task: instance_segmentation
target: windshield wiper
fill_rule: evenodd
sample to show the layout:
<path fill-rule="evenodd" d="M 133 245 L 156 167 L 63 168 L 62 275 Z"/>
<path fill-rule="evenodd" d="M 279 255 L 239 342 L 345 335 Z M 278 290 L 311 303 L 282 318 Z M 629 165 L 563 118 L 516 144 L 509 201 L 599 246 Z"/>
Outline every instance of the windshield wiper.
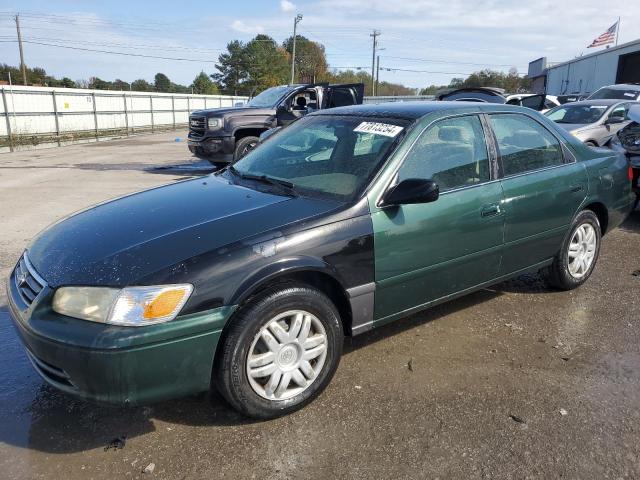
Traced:
<path fill-rule="evenodd" d="M 295 189 L 295 185 L 291 182 L 267 176 L 268 175 L 258 175 L 243 173 L 239 171 L 231 165 L 227 169 L 232 173 L 242 179 L 256 181 L 273 186 L 290 196 L 297 197 L 298 195 Z"/>

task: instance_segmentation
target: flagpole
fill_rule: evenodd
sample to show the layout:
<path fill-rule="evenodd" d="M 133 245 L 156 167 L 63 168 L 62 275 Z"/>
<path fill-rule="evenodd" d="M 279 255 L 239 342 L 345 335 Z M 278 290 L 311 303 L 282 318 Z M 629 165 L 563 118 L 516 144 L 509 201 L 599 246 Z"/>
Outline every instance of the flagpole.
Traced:
<path fill-rule="evenodd" d="M 616 35 L 616 44 L 614 45 L 618 46 L 618 40 L 620 29 L 620 25 L 621 17 L 619 17 L 617 22 Z"/>

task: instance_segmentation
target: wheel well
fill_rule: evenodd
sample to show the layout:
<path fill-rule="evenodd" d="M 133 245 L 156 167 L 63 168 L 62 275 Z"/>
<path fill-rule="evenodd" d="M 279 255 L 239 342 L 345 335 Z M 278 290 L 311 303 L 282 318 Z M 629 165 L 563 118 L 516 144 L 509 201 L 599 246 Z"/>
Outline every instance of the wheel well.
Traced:
<path fill-rule="evenodd" d="M 267 130 L 263 128 L 251 128 L 249 129 L 241 129 L 234 132 L 234 137 L 237 141 L 243 138 L 248 136 L 252 136 L 259 137 L 261 133 L 262 133 Z"/>
<path fill-rule="evenodd" d="M 326 273 L 315 271 L 298 271 L 284 274 L 269 280 L 259 285 L 242 303 L 246 303 L 265 289 L 280 285 L 296 285 L 305 284 L 317 289 L 326 295 L 333 302 L 339 313 L 345 335 L 351 335 L 352 315 L 351 308 L 347 293 L 339 282 L 334 278 Z"/>
<path fill-rule="evenodd" d="M 601 234 L 603 235 L 607 232 L 608 222 L 608 211 L 605 205 L 599 202 L 595 202 L 586 206 L 585 208 L 594 212 L 598 218 L 600 224 L 601 230 Z"/>

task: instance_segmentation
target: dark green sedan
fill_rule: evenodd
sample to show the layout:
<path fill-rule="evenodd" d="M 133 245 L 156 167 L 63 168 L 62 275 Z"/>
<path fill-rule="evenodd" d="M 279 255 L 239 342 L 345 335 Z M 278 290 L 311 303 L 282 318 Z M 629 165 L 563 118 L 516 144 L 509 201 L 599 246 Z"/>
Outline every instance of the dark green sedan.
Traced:
<path fill-rule="evenodd" d="M 511 106 L 456 102 L 417 102 L 345 107 L 314 113 L 279 131 L 237 163 L 207 177 L 191 179 L 124 197 L 70 216 L 43 231 L 27 248 L 7 281 L 10 312 L 33 366 L 46 382 L 67 393 L 101 402 L 138 405 L 216 388 L 234 408 L 252 417 L 268 418 L 288 413 L 308 403 L 326 387 L 338 367 L 345 335 L 357 335 L 410 314 L 526 272 L 543 271 L 552 286 L 572 290 L 586 281 L 595 268 L 603 235 L 620 224 L 632 208 L 633 198 L 627 160 L 610 151 L 589 148 L 534 111 Z"/>

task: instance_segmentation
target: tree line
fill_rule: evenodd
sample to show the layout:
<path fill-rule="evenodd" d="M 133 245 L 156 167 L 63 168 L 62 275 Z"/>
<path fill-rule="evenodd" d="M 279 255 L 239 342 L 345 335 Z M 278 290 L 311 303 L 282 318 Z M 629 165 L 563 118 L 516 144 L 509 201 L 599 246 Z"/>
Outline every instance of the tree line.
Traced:
<path fill-rule="evenodd" d="M 507 73 L 486 69 L 471 74 L 466 78 L 452 78 L 451 82 L 447 85 L 431 85 L 421 90 L 420 95 L 434 95 L 441 90 L 455 88 L 490 87 L 502 88 L 509 93 L 526 93 L 530 91 L 531 85 L 531 81 L 529 78 L 520 76 L 516 68 L 511 68 Z"/>
<path fill-rule="evenodd" d="M 39 86 L 109 90 L 127 90 L 149 92 L 180 93 L 215 94 L 219 93 L 218 85 L 204 72 L 200 72 L 189 86 L 174 83 L 164 73 L 157 73 L 152 83 L 142 78 L 129 82 L 119 79 L 108 81 L 95 76 L 85 79 L 73 80 L 67 77 L 59 79 L 46 73 L 45 69 L 38 67 L 30 68 L 26 67 L 27 84 Z M 14 85 L 21 85 L 23 79 L 22 72 L 19 68 L 5 64 L 0 64 L 0 84 L 8 84 L 9 74 Z"/>

